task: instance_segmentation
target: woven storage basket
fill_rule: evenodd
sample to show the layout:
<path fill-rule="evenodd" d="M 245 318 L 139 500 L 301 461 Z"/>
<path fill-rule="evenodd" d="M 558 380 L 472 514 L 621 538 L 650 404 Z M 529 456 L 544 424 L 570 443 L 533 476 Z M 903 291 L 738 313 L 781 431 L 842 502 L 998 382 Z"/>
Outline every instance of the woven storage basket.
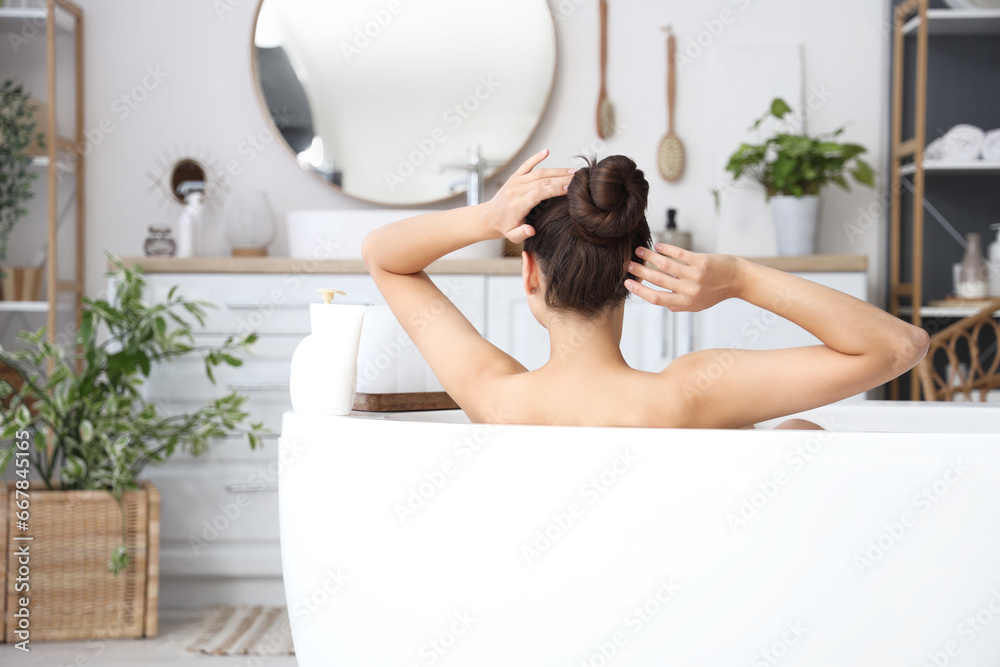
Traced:
<path fill-rule="evenodd" d="M 124 493 L 128 553 L 131 560 L 128 568 L 116 576 L 108 572 L 106 565 L 112 553 L 122 540 L 121 510 L 110 493 L 102 491 L 51 491 L 32 485 L 30 491 L 30 518 L 28 531 L 18 531 L 14 522 L 14 483 L 7 484 L 0 505 L 4 510 L 0 523 L 6 547 L 5 613 L 6 625 L 4 635 L 7 642 L 18 642 L 10 615 L 16 607 L 18 598 L 27 594 L 15 591 L 18 565 L 13 549 L 26 542 L 13 542 L 14 535 L 30 536 L 30 613 L 30 637 L 32 641 L 156 636 L 157 624 L 160 499 L 158 489 L 146 481 L 139 490 Z"/>

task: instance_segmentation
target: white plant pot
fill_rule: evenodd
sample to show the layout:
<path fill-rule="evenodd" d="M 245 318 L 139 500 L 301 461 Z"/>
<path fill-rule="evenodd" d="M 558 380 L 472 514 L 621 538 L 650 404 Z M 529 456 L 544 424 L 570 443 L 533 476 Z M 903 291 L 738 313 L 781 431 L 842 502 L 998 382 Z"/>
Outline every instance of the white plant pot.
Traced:
<path fill-rule="evenodd" d="M 815 255 L 820 199 L 818 195 L 800 197 L 788 196 L 776 196 L 771 198 L 771 206 L 776 232 L 778 254 L 784 256 Z"/>

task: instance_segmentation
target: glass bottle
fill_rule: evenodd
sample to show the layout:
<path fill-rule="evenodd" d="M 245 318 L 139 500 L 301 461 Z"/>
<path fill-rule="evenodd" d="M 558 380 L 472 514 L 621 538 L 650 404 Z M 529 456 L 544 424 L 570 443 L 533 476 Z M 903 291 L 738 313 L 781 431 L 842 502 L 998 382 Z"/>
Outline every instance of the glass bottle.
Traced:
<path fill-rule="evenodd" d="M 230 204 L 225 221 L 225 235 L 231 246 L 233 256 L 267 256 L 267 248 L 274 238 L 276 229 L 275 219 L 266 193 L 260 191 L 237 195 Z"/>
<path fill-rule="evenodd" d="M 966 250 L 962 260 L 959 275 L 959 280 L 956 291 L 959 298 L 970 299 L 978 299 L 987 298 L 989 286 L 987 278 L 988 274 L 981 242 L 981 235 L 977 233 L 969 233 L 966 237 L 967 243 Z"/>

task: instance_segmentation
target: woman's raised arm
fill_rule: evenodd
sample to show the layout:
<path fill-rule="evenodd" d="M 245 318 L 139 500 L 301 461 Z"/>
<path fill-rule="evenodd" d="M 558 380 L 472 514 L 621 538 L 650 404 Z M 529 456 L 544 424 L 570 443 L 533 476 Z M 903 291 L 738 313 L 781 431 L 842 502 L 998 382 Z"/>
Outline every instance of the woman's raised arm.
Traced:
<path fill-rule="evenodd" d="M 379 290 L 406 333 L 418 348 L 444 388 L 474 421 L 490 421 L 483 381 L 496 376 L 525 371 L 523 366 L 483 338 L 446 295 L 430 279 L 424 270 L 429 264 L 450 252 L 479 241 L 504 237 L 519 242 L 535 231 L 523 222 L 529 211 L 543 199 L 564 194 L 573 170 L 563 169 L 534 169 L 549 153 L 545 150 L 526 161 L 489 202 L 476 206 L 425 214 L 392 223 L 369 233 L 362 246 L 362 257 Z"/>
<path fill-rule="evenodd" d="M 669 291 L 658 291 L 632 281 L 625 282 L 629 290 L 649 302 L 677 311 L 700 311 L 728 298 L 740 298 L 797 324 L 820 340 L 824 345 L 764 351 L 741 350 L 704 350 L 685 355 L 671 363 L 664 373 L 679 382 L 685 397 L 690 400 L 697 425 L 716 423 L 738 427 L 832 403 L 880 385 L 911 369 L 925 355 L 929 341 L 927 333 L 868 303 L 831 288 L 733 256 L 696 253 L 667 245 L 657 245 L 653 251 L 638 248 L 637 253 L 661 271 L 633 264 L 632 274 Z M 710 365 L 719 367 L 712 379 L 704 373 Z"/>

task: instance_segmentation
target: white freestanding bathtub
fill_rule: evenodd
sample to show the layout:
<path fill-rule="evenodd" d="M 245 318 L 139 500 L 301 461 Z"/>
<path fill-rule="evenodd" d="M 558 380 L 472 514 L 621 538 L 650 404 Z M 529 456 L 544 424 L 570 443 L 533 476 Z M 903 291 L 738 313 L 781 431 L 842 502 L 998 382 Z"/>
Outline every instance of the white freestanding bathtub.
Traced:
<path fill-rule="evenodd" d="M 981 667 L 1000 665 L 1000 406 L 967 404 L 906 404 L 872 401 L 836 405 L 803 414 L 831 428 L 831 432 L 641 429 L 474 425 L 459 411 L 335 417 L 286 413 L 281 441 L 280 510 L 284 582 L 299 667 L 354 666 L 570 667 L 796 665 L 839 667 L 953 665 Z"/>

